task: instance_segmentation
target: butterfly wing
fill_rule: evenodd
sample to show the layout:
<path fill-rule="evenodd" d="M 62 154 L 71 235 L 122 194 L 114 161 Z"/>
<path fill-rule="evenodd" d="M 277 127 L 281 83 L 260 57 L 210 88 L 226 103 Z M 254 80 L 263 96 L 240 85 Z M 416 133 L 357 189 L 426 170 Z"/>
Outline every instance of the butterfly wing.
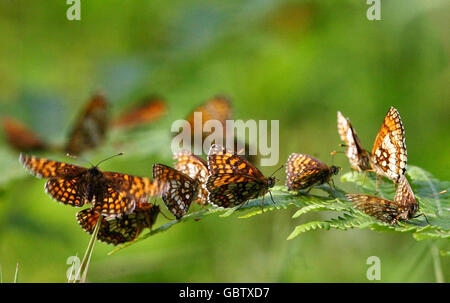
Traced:
<path fill-rule="evenodd" d="M 311 156 L 303 154 L 294 153 L 290 155 L 286 164 L 286 172 L 287 176 L 286 181 L 286 185 L 289 190 L 293 190 L 304 189 L 309 187 L 317 183 L 322 183 L 328 179 L 331 176 L 329 168 L 326 164 L 315 158 Z"/>
<path fill-rule="evenodd" d="M 124 216 L 120 218 L 109 219 L 103 218 L 97 236 L 98 240 L 106 243 L 115 245 L 127 242 L 132 241 L 140 234 L 140 224 L 135 213 L 132 214 Z M 77 220 L 80 225 L 87 233 L 92 234 L 98 221 L 100 214 L 92 209 L 88 208 L 77 213 Z"/>
<path fill-rule="evenodd" d="M 402 206 L 395 202 L 377 197 L 376 196 L 357 194 L 347 194 L 346 196 L 348 200 L 352 202 L 356 202 L 355 207 L 361 210 L 367 214 L 374 217 L 383 222 L 391 224 L 395 224 L 400 216 L 404 213 L 404 209 Z"/>
<path fill-rule="evenodd" d="M 407 156 L 404 133 L 404 128 L 398 111 L 393 107 L 391 107 L 386 115 L 380 130 L 376 137 L 372 151 L 371 158 L 372 165 L 375 171 L 379 174 L 387 177 L 397 183 L 398 183 L 400 178 L 406 172 Z"/>
<path fill-rule="evenodd" d="M 104 141 L 109 121 L 108 116 L 108 104 L 105 98 L 101 95 L 94 95 L 82 112 L 69 135 L 69 140 L 65 150 L 70 154 L 77 155 L 85 151 L 96 147 Z"/>
<path fill-rule="evenodd" d="M 18 151 L 40 151 L 44 150 L 48 148 L 47 144 L 28 128 L 20 122 L 6 116 L 3 120 L 3 126 L 6 140 L 10 146 Z"/>
<path fill-rule="evenodd" d="M 19 157 L 19 161 L 30 173 L 39 178 L 63 178 L 68 179 L 77 177 L 86 172 L 87 170 L 86 168 L 65 163 L 37 157 L 33 156 L 26 155 L 21 153 Z"/>
<path fill-rule="evenodd" d="M 208 175 L 208 171 L 207 162 L 203 159 L 195 155 L 188 151 L 185 150 L 174 154 L 174 159 L 178 161 L 174 165 L 175 169 L 190 176 L 193 179 L 199 181 L 201 187 L 199 191 L 197 200 L 196 201 L 200 204 L 206 204 L 207 202 L 208 193 L 206 189 L 206 183 Z"/>
<path fill-rule="evenodd" d="M 231 173 L 232 174 L 226 173 L 223 174 L 209 175 L 206 186 L 209 193 L 208 198 L 208 202 L 219 207 L 229 208 L 243 203 L 251 199 L 257 198 L 260 195 L 265 194 L 268 188 L 266 183 L 264 183 L 251 176 Z"/>
<path fill-rule="evenodd" d="M 160 212 L 160 209 L 158 205 L 151 204 L 151 203 L 144 202 L 140 202 L 136 204 L 135 212 L 137 215 L 138 220 L 141 222 L 142 228 L 150 228 L 150 230 L 155 223 L 157 218 Z"/>
<path fill-rule="evenodd" d="M 194 113 L 198 112 L 202 114 L 202 129 L 198 131 L 202 132 L 202 138 L 206 137 L 207 134 L 202 131 L 205 123 L 210 120 L 218 120 L 225 130 L 226 120 L 231 119 L 231 106 L 230 101 L 226 97 L 220 96 L 215 96 L 193 110 L 186 119 L 191 126 L 191 128 L 194 132 L 195 117 Z M 192 137 L 194 134 L 192 132 Z"/>
<path fill-rule="evenodd" d="M 120 115 L 113 123 L 114 126 L 124 127 L 128 127 L 130 128 L 138 126 L 145 123 L 150 123 L 160 118 L 167 110 L 166 102 L 162 99 L 158 97 L 150 97 L 143 100 L 142 104 Z"/>
<path fill-rule="evenodd" d="M 362 146 L 357 135 L 350 122 L 349 119 L 345 118 L 338 110 L 337 115 L 337 120 L 338 132 L 342 141 L 344 141 L 347 147 L 346 155 L 350 162 L 352 168 L 357 170 L 362 171 L 370 169 L 369 156 Z"/>
<path fill-rule="evenodd" d="M 137 201 L 141 200 L 145 200 L 149 198 L 157 195 L 157 186 L 152 182 L 150 178 L 145 177 L 141 177 L 115 172 L 103 172 L 104 175 L 108 182 L 118 191 L 126 192 L 129 196 L 133 197 Z"/>
<path fill-rule="evenodd" d="M 117 187 L 114 183 L 104 182 L 98 184 L 93 190 L 92 208 L 97 212 L 101 214 L 110 218 L 119 217 L 129 213 L 133 211 L 135 207 L 137 200 L 123 191 L 118 191 Z"/>
<path fill-rule="evenodd" d="M 419 205 L 415 198 L 415 196 L 407 180 L 405 175 L 402 175 L 399 180 L 399 184 L 397 188 L 396 193 L 394 200 L 397 204 L 401 205 L 408 210 L 406 214 L 402 219 L 407 220 L 414 216 L 414 214 L 419 210 Z"/>
<path fill-rule="evenodd" d="M 153 177 L 155 181 L 162 185 L 162 190 L 161 192 L 163 201 L 167 207 L 178 220 L 187 213 L 192 202 L 197 198 L 198 190 L 198 182 L 187 175 L 172 168 L 161 164 L 153 164 Z"/>
<path fill-rule="evenodd" d="M 232 173 L 251 176 L 262 181 L 262 182 L 267 180 L 257 167 L 256 167 L 242 156 L 228 150 L 224 147 L 217 144 L 212 145 L 208 154 L 208 170 L 209 174 L 232 174 Z"/>
<path fill-rule="evenodd" d="M 90 203 L 86 197 L 86 184 L 79 178 L 66 179 L 64 178 L 52 178 L 45 183 L 45 192 L 51 196 L 55 200 L 64 204 L 76 207 L 81 207 L 86 203 Z"/>
<path fill-rule="evenodd" d="M 45 185 L 45 191 L 54 199 L 59 202 L 73 206 L 78 207 L 90 202 L 86 200 L 86 185 L 85 178 L 88 172 L 86 168 L 43 158 L 21 154 L 19 160 L 29 172 L 39 178 L 49 178 Z"/>

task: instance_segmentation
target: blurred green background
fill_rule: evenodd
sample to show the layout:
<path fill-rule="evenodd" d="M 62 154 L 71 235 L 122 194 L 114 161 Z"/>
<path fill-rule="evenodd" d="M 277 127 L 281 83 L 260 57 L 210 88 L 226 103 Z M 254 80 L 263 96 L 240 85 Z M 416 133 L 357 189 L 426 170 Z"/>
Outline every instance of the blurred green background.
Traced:
<path fill-rule="evenodd" d="M 399 110 L 405 127 L 409 163 L 424 168 L 442 180 L 450 180 L 449 120 L 450 115 L 449 64 L 450 38 L 448 34 L 450 5 L 448 1 L 382 0 L 381 21 L 368 21 L 366 17 L 367 1 L 286 1 L 264 0 L 236 1 L 82 1 L 81 21 L 67 21 L 65 1 L 20 1 L 5 0 L 0 2 L 0 115 L 7 114 L 22 121 L 48 141 L 62 143 L 79 110 L 92 93 L 100 89 L 108 98 L 115 113 L 145 95 L 155 93 L 165 97 L 169 107 L 168 115 L 144 131 L 126 135 L 134 143 L 121 146 L 105 146 L 84 156 L 93 162 L 118 151 L 125 151 L 125 156 L 104 163 L 103 169 L 150 176 L 152 163 L 172 164 L 169 132 L 171 121 L 182 118 L 197 105 L 215 94 L 222 93 L 232 97 L 235 119 L 280 120 L 280 160 L 278 166 L 261 168 L 268 175 L 294 152 L 308 153 L 331 163 L 330 153 L 340 143 L 336 129 L 336 110 L 350 118 L 363 144 L 369 151 L 386 112 L 391 104 Z M 110 256 L 105 255 L 114 247 L 97 242 L 88 276 L 89 282 L 366 282 L 366 259 L 370 256 L 380 256 L 382 268 L 381 282 L 435 282 L 430 242 L 415 242 L 410 235 L 383 234 L 367 231 L 321 231 L 308 233 L 291 241 L 285 239 L 297 224 L 325 215 L 313 214 L 293 220 L 294 208 L 265 214 L 247 219 L 207 217 L 200 221 L 182 224 Z M 82 257 L 90 237 L 77 225 L 75 218 L 76 209 L 56 203 L 43 191 L 44 181 L 24 174 L 17 160 L 18 154 L 10 149 L 1 136 L 0 239 L 0 263 L 5 283 L 12 281 L 16 265 L 19 261 L 19 282 L 66 282 L 67 257 L 77 254 Z M 441 265 L 446 281 L 450 278 L 449 257 L 441 257 Z M 348 172 L 350 164 L 342 154 L 333 159 Z M 45 155 L 67 161 L 63 155 Z M 160 215 L 157 225 L 168 221 Z"/>

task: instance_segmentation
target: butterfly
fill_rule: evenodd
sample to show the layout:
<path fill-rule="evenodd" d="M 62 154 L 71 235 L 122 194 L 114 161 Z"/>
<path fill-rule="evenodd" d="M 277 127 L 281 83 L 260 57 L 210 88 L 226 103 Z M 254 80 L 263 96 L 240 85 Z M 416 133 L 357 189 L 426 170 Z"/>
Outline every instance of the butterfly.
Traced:
<path fill-rule="evenodd" d="M 55 200 L 62 203 L 76 207 L 80 207 L 85 204 L 92 203 L 93 209 L 104 216 L 113 217 L 120 216 L 133 211 L 136 203 L 155 195 L 157 191 L 156 187 L 149 178 L 136 176 L 114 172 L 101 171 L 98 167 L 98 165 L 109 158 L 99 162 L 98 164 L 89 168 L 82 167 L 66 163 L 20 154 L 19 161 L 34 175 L 39 178 L 44 178 L 49 180 L 45 183 L 45 191 Z"/>
<path fill-rule="evenodd" d="M 15 119 L 8 117 L 4 117 L 3 122 L 3 126 L 5 134 L 6 139 L 9 145 L 13 148 L 18 151 L 42 151 L 47 149 L 48 147 L 47 143 L 45 142 L 23 124 Z"/>
<path fill-rule="evenodd" d="M 210 149 L 208 156 L 208 168 L 209 176 L 206 183 L 206 187 L 208 191 L 208 202 L 219 207 L 230 208 L 241 204 L 251 199 L 263 196 L 262 206 L 264 203 L 264 196 L 275 184 L 275 177 L 266 178 L 257 168 L 242 156 L 226 149 L 222 146 L 215 144 Z"/>
<path fill-rule="evenodd" d="M 199 185 L 199 182 L 188 175 L 168 166 L 161 164 L 153 164 L 153 180 L 157 183 L 159 188 L 158 191 L 161 195 L 163 201 L 171 213 L 178 219 L 184 216 L 188 211 L 191 204 L 197 197 Z"/>
<path fill-rule="evenodd" d="M 76 122 L 69 135 L 69 139 L 64 150 L 73 155 L 79 155 L 85 151 L 96 147 L 103 142 L 107 132 L 109 120 L 108 113 L 108 103 L 103 95 L 98 94 L 93 96 L 81 113 Z"/>
<path fill-rule="evenodd" d="M 196 108 L 188 115 L 186 119 L 191 127 L 192 132 L 191 134 L 193 139 L 195 131 L 199 133 L 203 139 L 207 137 L 210 133 L 203 131 L 203 127 L 207 121 L 212 120 L 216 120 L 220 122 L 224 131 L 223 136 L 225 135 L 226 124 L 226 120 L 231 119 L 232 114 L 232 110 L 230 100 L 223 96 L 215 96 Z M 195 113 L 202 113 L 201 124 L 201 129 L 194 128 L 195 120 Z"/>
<path fill-rule="evenodd" d="M 338 132 L 342 141 L 344 141 L 347 147 L 346 155 L 350 162 L 351 168 L 360 171 L 366 171 L 371 169 L 370 160 L 370 156 L 366 150 L 365 150 L 360 142 L 355 130 L 353 128 L 348 118 L 345 118 L 338 110 L 337 115 L 337 122 Z"/>
<path fill-rule="evenodd" d="M 317 159 L 311 156 L 297 153 L 294 153 L 290 155 L 286 164 L 286 175 L 287 173 L 286 184 L 288 190 L 296 190 L 309 188 L 308 193 L 314 185 L 320 185 L 324 183 L 329 183 L 332 176 L 339 174 L 340 168 L 333 165 L 329 166 Z"/>
<path fill-rule="evenodd" d="M 355 207 L 374 217 L 383 222 L 391 224 L 396 224 L 398 220 L 406 221 L 414 217 L 419 208 L 419 205 L 415 198 L 414 194 L 404 174 L 399 179 L 399 185 L 397 188 L 395 196 L 393 201 L 370 195 L 356 194 L 347 194 L 346 196 L 349 201 L 356 202 Z"/>
<path fill-rule="evenodd" d="M 378 174 L 386 177 L 397 183 L 404 174 L 406 170 L 407 162 L 407 154 L 404 133 L 404 128 L 399 113 L 394 107 L 391 106 L 385 117 L 380 130 L 375 139 L 370 158 L 373 170 Z"/>
<path fill-rule="evenodd" d="M 213 133 L 219 135 L 216 141 L 211 142 L 211 145 L 226 142 L 226 121 L 232 119 L 232 110 L 231 101 L 226 97 L 217 95 L 207 101 L 194 109 L 185 119 L 189 123 L 191 131 L 191 141 L 194 144 L 198 144 L 195 140 L 196 137 L 202 138 L 201 146 L 203 149 L 204 140 Z M 256 163 L 258 159 L 257 155 L 253 154 L 250 154 L 250 145 L 246 142 L 241 143 L 233 134 L 234 148 L 234 152 L 241 154 L 252 163 Z M 213 131 L 207 131 L 203 130 L 207 122 L 213 120 L 218 121 L 221 126 L 221 129 L 214 128 Z M 195 113 L 201 113 L 201 120 L 197 122 Z M 242 151 L 237 148 L 242 145 Z M 195 124 L 199 124 L 199 126 L 195 126 Z"/>
<path fill-rule="evenodd" d="M 155 222 L 160 211 L 159 206 L 144 202 L 138 202 L 133 212 L 124 215 L 118 218 L 103 218 L 98 231 L 97 238 L 100 241 L 115 245 L 135 240 L 143 230 L 145 228 L 151 229 Z M 77 220 L 80 225 L 87 233 L 92 234 L 94 231 L 99 218 L 100 214 L 91 208 L 87 208 L 77 213 Z"/>
<path fill-rule="evenodd" d="M 206 187 L 206 183 L 208 176 L 208 166 L 207 161 L 195 155 L 188 151 L 184 150 L 183 151 L 174 153 L 174 159 L 178 161 L 174 165 L 175 169 L 189 176 L 193 179 L 198 181 L 199 185 L 198 194 L 196 201 L 199 204 L 204 205 L 207 203 L 208 193 Z"/>
<path fill-rule="evenodd" d="M 161 98 L 155 97 L 148 97 L 143 100 L 140 105 L 122 114 L 113 121 L 114 126 L 131 128 L 136 127 L 145 123 L 149 123 L 154 121 L 160 118 L 167 110 L 165 101 Z"/>

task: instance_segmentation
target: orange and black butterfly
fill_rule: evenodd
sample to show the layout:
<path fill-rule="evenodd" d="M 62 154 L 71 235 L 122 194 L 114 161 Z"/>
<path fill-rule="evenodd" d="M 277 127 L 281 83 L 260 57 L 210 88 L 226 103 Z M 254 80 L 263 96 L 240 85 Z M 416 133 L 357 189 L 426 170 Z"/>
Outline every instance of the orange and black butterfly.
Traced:
<path fill-rule="evenodd" d="M 207 161 L 195 155 L 188 151 L 184 150 L 180 152 L 174 153 L 174 159 L 178 161 L 174 165 L 175 169 L 191 177 L 192 179 L 197 180 L 199 185 L 198 194 L 196 201 L 199 204 L 204 205 L 207 203 L 208 193 L 206 187 L 206 183 L 208 176 L 208 168 Z"/>
<path fill-rule="evenodd" d="M 373 170 L 378 174 L 386 177 L 397 183 L 405 173 L 407 165 L 407 155 L 404 132 L 404 128 L 398 111 L 393 107 L 390 108 L 385 117 L 383 123 L 374 143 L 370 158 Z"/>
<path fill-rule="evenodd" d="M 45 191 L 55 200 L 61 203 L 77 207 L 81 207 L 85 204 L 92 203 L 94 210 L 105 216 L 112 217 L 120 216 L 133 211 L 136 203 L 149 197 L 156 195 L 156 187 L 149 178 L 144 177 L 140 177 L 114 172 L 103 172 L 97 167 L 102 161 L 96 165 L 89 168 L 82 167 L 66 163 L 21 154 L 19 160 L 32 174 L 39 178 L 44 178 L 48 180 L 45 185 Z"/>
<path fill-rule="evenodd" d="M 161 194 L 163 201 L 172 214 L 178 219 L 184 216 L 188 211 L 191 204 L 197 197 L 199 186 L 199 182 L 188 175 L 168 166 L 161 164 L 153 164 L 153 180 L 157 183 L 159 188 L 158 192 Z"/>
<path fill-rule="evenodd" d="M 3 126 L 6 140 L 11 147 L 18 151 L 42 151 L 48 149 L 48 144 L 45 142 L 36 134 L 20 122 L 12 118 L 8 117 L 4 117 L 3 122 Z"/>
<path fill-rule="evenodd" d="M 69 135 L 69 139 L 65 149 L 65 151 L 73 155 L 79 155 L 85 151 L 96 147 L 104 141 L 108 127 L 109 122 L 108 109 L 108 103 L 103 95 L 98 94 L 93 96 L 81 113 L 76 122 Z"/>
<path fill-rule="evenodd" d="M 165 114 L 167 110 L 166 102 L 162 98 L 154 97 L 145 98 L 141 104 L 122 114 L 113 121 L 113 125 L 117 127 L 123 127 L 132 128 L 146 123 L 150 123 L 155 121 Z"/>
<path fill-rule="evenodd" d="M 337 124 L 338 132 L 342 141 L 344 141 L 347 148 L 346 155 L 348 158 L 352 169 L 360 171 L 366 171 L 371 169 L 370 160 L 370 156 L 368 152 L 364 149 L 359 139 L 348 118 L 345 118 L 338 110 L 337 115 Z"/>
<path fill-rule="evenodd" d="M 209 176 L 207 180 L 206 187 L 208 191 L 208 202 L 219 207 L 230 208 L 244 203 L 251 199 L 254 199 L 260 196 L 264 196 L 275 184 L 275 177 L 266 178 L 257 168 L 242 156 L 227 150 L 222 146 L 215 144 L 210 149 L 208 156 L 208 168 Z"/>
<path fill-rule="evenodd" d="M 347 194 L 346 196 L 349 201 L 356 202 L 355 207 L 383 222 L 391 224 L 396 224 L 398 220 L 406 221 L 414 217 L 419 208 L 419 205 L 415 198 L 414 194 L 404 174 L 399 179 L 399 185 L 397 188 L 395 196 L 393 201 L 370 195 L 356 194 Z"/>
<path fill-rule="evenodd" d="M 155 222 L 160 211 L 159 206 L 144 202 L 138 202 L 133 212 L 124 215 L 119 218 L 103 218 L 96 238 L 100 241 L 115 245 L 135 240 L 145 228 L 151 229 Z M 92 234 L 98 221 L 100 214 L 91 208 L 87 208 L 77 213 L 77 220 L 80 225 L 87 233 Z"/>
<path fill-rule="evenodd" d="M 203 127 L 205 123 L 211 120 L 219 121 L 222 126 L 222 128 L 225 132 L 226 126 L 226 120 L 231 119 L 232 111 L 231 104 L 228 98 L 221 96 L 215 96 L 196 108 L 190 113 L 186 119 L 190 125 L 192 132 L 191 134 L 193 138 L 195 130 L 202 135 L 201 136 L 204 140 L 211 132 L 204 132 Z M 195 121 L 196 117 L 195 113 L 201 113 L 201 129 L 194 128 Z M 223 135 L 225 138 L 225 133 Z"/>
<path fill-rule="evenodd" d="M 195 142 L 195 137 L 202 138 L 202 145 L 205 138 L 206 138 L 214 132 L 215 133 L 219 132 L 220 138 L 218 138 L 218 142 L 211 142 L 211 144 L 220 144 L 227 141 L 226 134 L 226 121 L 232 119 L 232 110 L 231 101 L 226 97 L 217 95 L 196 108 L 186 117 L 186 119 L 190 126 L 191 132 L 191 142 Z M 233 137 L 235 152 L 241 154 L 252 163 L 256 163 L 258 159 L 257 155 L 250 154 L 250 147 L 248 143 L 244 142 L 242 145 L 242 150 L 238 150 L 238 146 L 241 145 L 239 140 L 235 137 Z M 215 131 L 208 131 L 202 130 L 207 122 L 213 120 L 218 121 L 221 126 L 222 132 L 221 134 L 219 129 L 213 128 Z M 201 113 L 201 120 L 196 122 L 196 118 L 200 120 L 199 113 Z M 201 128 L 195 127 L 195 124 L 199 124 Z"/>
<path fill-rule="evenodd" d="M 309 188 L 308 193 L 314 185 L 320 185 L 327 182 L 331 188 L 330 181 L 332 176 L 339 173 L 340 168 L 335 166 L 329 166 L 317 159 L 311 156 L 303 154 L 294 153 L 290 155 L 286 164 L 286 175 L 287 173 L 286 184 L 288 190 L 297 190 Z"/>

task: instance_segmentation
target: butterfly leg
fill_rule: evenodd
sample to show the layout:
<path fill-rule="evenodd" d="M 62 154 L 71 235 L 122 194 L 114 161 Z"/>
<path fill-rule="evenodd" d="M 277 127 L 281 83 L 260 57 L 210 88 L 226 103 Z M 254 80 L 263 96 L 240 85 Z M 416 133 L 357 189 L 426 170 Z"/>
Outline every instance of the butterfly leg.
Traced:
<path fill-rule="evenodd" d="M 378 194 L 378 179 L 379 179 L 377 174 L 376 176 L 376 188 L 375 195 Z"/>
<path fill-rule="evenodd" d="M 363 179 L 361 185 L 362 187 L 364 185 L 367 175 L 367 171 L 364 171 L 364 174 Z"/>
<path fill-rule="evenodd" d="M 431 225 L 426 216 L 423 212 L 419 214 L 418 215 L 413 217 L 413 218 L 417 218 L 421 216 L 424 216 L 425 219 L 428 224 Z"/>
<path fill-rule="evenodd" d="M 264 206 L 265 194 L 262 198 L 261 207 L 263 213 L 264 211 Z"/>
<path fill-rule="evenodd" d="M 166 219 L 171 220 L 173 220 L 169 218 L 164 212 L 160 211 L 160 212 Z"/>
<path fill-rule="evenodd" d="M 272 203 L 275 204 L 275 202 L 272 195 L 271 191 L 269 189 L 269 193 L 271 197 Z"/>
<path fill-rule="evenodd" d="M 330 187 L 330 190 L 334 197 L 336 197 L 336 193 L 335 195 L 336 189 L 333 179 L 331 179 L 331 184 L 330 181 L 327 182 Z"/>

